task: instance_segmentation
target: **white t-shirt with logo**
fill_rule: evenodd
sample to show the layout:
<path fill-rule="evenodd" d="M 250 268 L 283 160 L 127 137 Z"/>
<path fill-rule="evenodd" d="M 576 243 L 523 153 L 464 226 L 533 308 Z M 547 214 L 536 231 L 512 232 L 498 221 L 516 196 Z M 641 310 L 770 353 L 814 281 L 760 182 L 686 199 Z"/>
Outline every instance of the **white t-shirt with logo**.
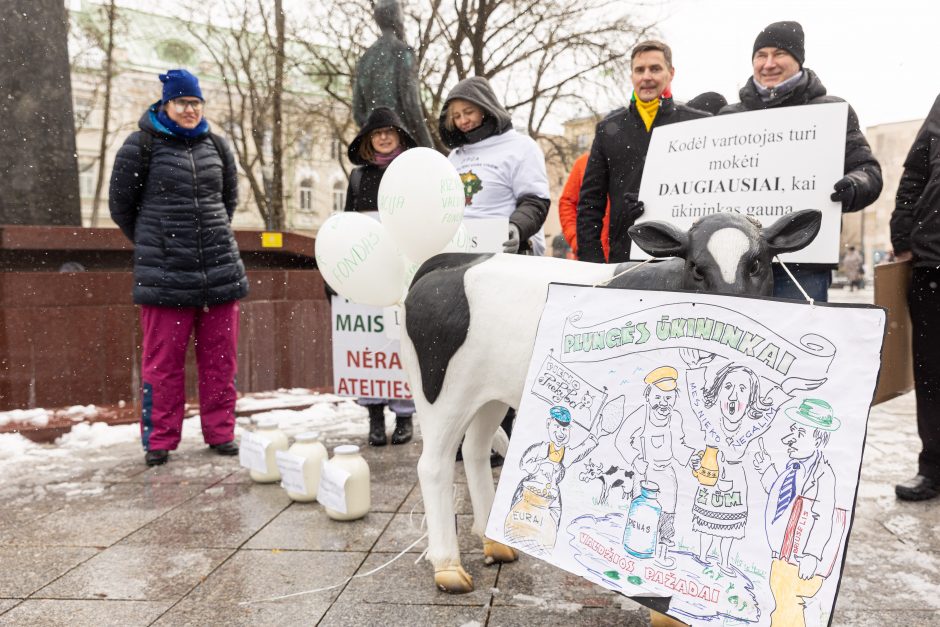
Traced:
<path fill-rule="evenodd" d="M 464 145 L 453 150 L 448 157 L 459 173 L 464 185 L 465 199 L 464 218 L 468 220 L 511 216 L 517 205 L 517 199 L 526 194 L 530 194 L 546 199 L 550 198 L 550 194 L 544 156 L 541 150 L 533 139 L 511 129 L 501 134 L 492 136 L 476 143 Z M 534 254 L 543 255 L 545 251 L 544 233 L 541 228 L 530 240 Z"/>

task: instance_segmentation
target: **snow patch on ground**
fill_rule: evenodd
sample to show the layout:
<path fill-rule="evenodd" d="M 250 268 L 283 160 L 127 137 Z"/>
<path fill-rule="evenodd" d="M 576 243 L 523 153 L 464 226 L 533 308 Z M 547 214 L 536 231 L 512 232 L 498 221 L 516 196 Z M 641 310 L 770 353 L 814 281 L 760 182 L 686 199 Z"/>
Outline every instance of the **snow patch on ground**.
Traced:
<path fill-rule="evenodd" d="M 121 425 L 109 425 L 103 422 L 81 422 L 98 416 L 98 409 L 92 405 L 85 406 L 77 405 L 64 410 L 64 414 L 76 422 L 70 431 L 57 439 L 54 444 L 37 444 L 16 433 L 0 434 L 0 472 L 6 475 L 16 469 L 16 476 L 28 471 L 34 472 L 59 469 L 73 456 L 83 451 L 95 451 L 96 455 L 107 456 L 109 447 L 141 441 L 139 424 Z M 328 394 L 317 394 L 305 389 L 288 389 L 256 394 L 238 399 L 238 411 L 267 407 L 302 406 L 297 409 L 275 409 L 254 414 L 253 418 L 268 416 L 276 418 L 282 430 L 290 437 L 305 431 L 317 431 L 325 438 L 360 433 L 365 434 L 367 430 L 367 411 L 352 399 Z M 53 412 L 45 409 L 33 409 L 0 412 L 0 426 L 9 422 L 23 422 L 38 426 L 46 425 Z M 183 420 L 182 442 L 202 443 L 202 436 L 199 415 Z M 236 437 L 241 434 L 241 429 L 236 428 Z"/>

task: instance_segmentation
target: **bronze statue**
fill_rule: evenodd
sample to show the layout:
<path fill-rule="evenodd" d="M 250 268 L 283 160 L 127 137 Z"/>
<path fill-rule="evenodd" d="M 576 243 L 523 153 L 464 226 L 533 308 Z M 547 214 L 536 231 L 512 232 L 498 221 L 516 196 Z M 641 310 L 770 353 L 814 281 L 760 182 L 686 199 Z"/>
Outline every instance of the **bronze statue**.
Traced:
<path fill-rule="evenodd" d="M 414 51 L 403 42 L 404 30 L 401 10 L 396 0 L 376 0 L 374 7 L 374 17 L 383 34 L 367 49 L 359 61 L 354 82 L 353 115 L 357 124 L 361 127 L 373 109 L 380 106 L 388 107 L 396 111 L 409 131 L 420 146 L 432 147 L 433 143 L 423 115 L 418 95 L 416 61 Z"/>

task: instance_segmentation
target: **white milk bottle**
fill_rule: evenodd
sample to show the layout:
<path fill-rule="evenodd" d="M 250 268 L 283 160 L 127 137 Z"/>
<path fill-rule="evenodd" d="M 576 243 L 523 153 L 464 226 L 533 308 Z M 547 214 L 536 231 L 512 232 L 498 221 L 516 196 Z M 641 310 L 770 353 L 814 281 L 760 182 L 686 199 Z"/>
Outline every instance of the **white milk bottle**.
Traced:
<path fill-rule="evenodd" d="M 325 511 L 329 518 L 336 520 L 354 520 L 365 516 L 370 508 L 370 471 L 366 460 L 359 454 L 359 447 L 355 445 L 341 445 L 334 448 L 334 455 L 330 462 L 340 469 L 348 472 L 349 476 L 345 483 L 345 494 L 346 514 L 326 507 Z"/>
<path fill-rule="evenodd" d="M 288 453 L 304 458 L 303 472 L 307 495 L 302 494 L 288 490 L 287 494 L 292 500 L 300 502 L 311 502 L 316 500 L 317 490 L 320 481 L 322 461 L 328 458 L 328 452 L 326 448 L 319 440 L 319 433 L 311 432 L 305 432 L 297 435 L 293 444 L 288 448 Z"/>
<path fill-rule="evenodd" d="M 275 457 L 278 450 L 286 451 L 288 447 L 288 440 L 286 435 L 280 431 L 277 420 L 271 417 L 259 418 L 256 423 L 255 436 L 266 439 L 269 443 L 265 450 L 266 473 L 251 469 L 250 474 L 251 479 L 260 483 L 269 483 L 279 481 L 281 477 L 280 472 L 277 466 Z"/>

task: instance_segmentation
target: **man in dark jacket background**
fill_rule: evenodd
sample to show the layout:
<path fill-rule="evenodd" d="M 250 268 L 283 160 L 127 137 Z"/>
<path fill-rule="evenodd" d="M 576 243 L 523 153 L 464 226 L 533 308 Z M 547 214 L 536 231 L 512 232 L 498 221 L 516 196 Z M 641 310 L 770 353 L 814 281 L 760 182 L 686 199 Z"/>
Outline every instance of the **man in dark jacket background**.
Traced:
<path fill-rule="evenodd" d="M 675 72 L 670 47 L 661 41 L 649 40 L 636 44 L 631 53 L 631 81 L 633 85 L 633 95 L 628 106 L 613 111 L 597 124 L 594 139 L 585 170 L 578 203 L 576 232 L 579 260 L 604 263 L 605 258 L 601 240 L 601 232 L 609 196 L 610 204 L 609 241 L 609 264 L 629 260 L 631 243 L 627 230 L 643 212 L 643 204 L 638 195 L 645 160 L 653 127 L 709 116 L 708 114 L 673 101 L 670 89 Z"/>
<path fill-rule="evenodd" d="M 803 66 L 805 56 L 803 28 L 799 23 L 792 21 L 772 23 L 761 31 L 755 39 L 752 56 L 753 74 L 739 93 L 740 102 L 724 107 L 718 115 L 780 107 L 842 102 L 841 98 L 828 95 L 825 87 L 813 71 Z M 843 213 L 858 211 L 874 202 L 882 190 L 881 169 L 860 129 L 856 112 L 849 106 L 845 151 L 844 176 L 834 183 L 831 200 L 841 202 Z M 811 298 L 818 301 L 827 301 L 832 269 L 836 264 L 788 264 L 789 269 Z M 778 264 L 774 264 L 774 296 L 803 300 L 803 295 Z"/>
<path fill-rule="evenodd" d="M 897 261 L 913 261 L 912 281 L 908 298 L 912 328 L 912 342 L 918 431 L 922 442 L 917 475 L 911 480 L 896 486 L 896 495 L 903 500 L 924 500 L 940 496 L 940 330 L 937 325 L 937 313 L 940 309 L 940 97 L 938 97 L 918 133 L 906 159 L 896 198 L 896 206 L 891 219 L 891 239 Z"/>
<path fill-rule="evenodd" d="M 235 376 L 237 368 L 238 300 L 247 295 L 249 285 L 230 224 L 238 200 L 236 161 L 225 141 L 211 133 L 204 115 L 204 100 L 197 78 L 186 70 L 171 70 L 161 76 L 164 96 L 144 113 L 139 122 L 140 129 L 129 136 L 116 155 L 109 191 L 111 218 L 134 244 L 134 303 L 141 305 L 142 347 L 142 403 L 141 432 L 147 465 L 163 464 L 180 441 L 185 402 L 185 356 L 191 334 L 195 336 L 201 423 L 205 442 L 219 454 L 234 455 L 239 452 L 234 440 Z"/>

